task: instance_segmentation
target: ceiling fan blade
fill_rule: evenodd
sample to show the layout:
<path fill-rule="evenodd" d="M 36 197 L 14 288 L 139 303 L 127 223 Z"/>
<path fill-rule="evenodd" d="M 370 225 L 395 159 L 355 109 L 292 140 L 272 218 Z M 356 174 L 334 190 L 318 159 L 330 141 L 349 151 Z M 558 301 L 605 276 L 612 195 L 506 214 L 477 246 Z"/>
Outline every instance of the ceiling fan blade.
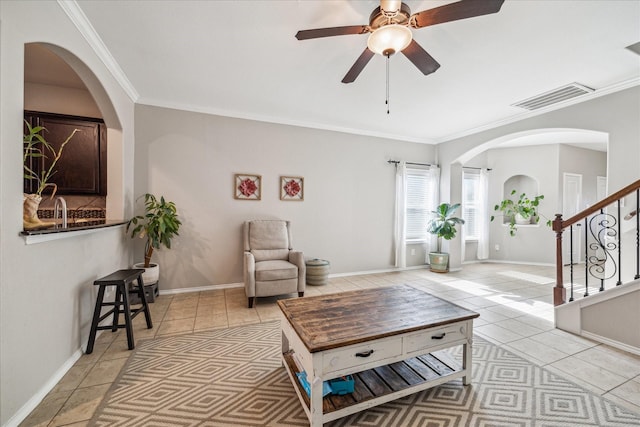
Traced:
<path fill-rule="evenodd" d="M 411 16 L 411 26 L 415 28 L 419 28 L 472 17 L 497 13 L 500 9 L 505 0 L 463 0 L 453 3 L 416 13 Z"/>
<path fill-rule="evenodd" d="M 353 65 L 342 80 L 342 83 L 352 83 L 359 75 L 364 68 L 375 54 L 375 53 L 367 48 L 363 52 Z"/>
<path fill-rule="evenodd" d="M 428 53 L 414 40 L 412 40 L 408 47 L 401 51 L 424 75 L 426 75 L 435 72 L 441 65 Z"/>
<path fill-rule="evenodd" d="M 295 37 L 299 40 L 303 40 L 326 37 L 335 36 L 357 34 L 364 34 L 370 32 L 369 27 L 364 25 L 358 25 L 356 26 L 351 26 L 335 27 L 315 29 L 305 30 L 301 30 L 296 33 Z"/>

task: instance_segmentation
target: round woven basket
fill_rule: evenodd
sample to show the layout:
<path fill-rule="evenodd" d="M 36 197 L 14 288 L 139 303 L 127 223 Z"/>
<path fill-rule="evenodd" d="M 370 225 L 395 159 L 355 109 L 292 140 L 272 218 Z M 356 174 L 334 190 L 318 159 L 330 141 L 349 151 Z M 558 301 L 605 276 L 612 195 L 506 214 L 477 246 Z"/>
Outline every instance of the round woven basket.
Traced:
<path fill-rule="evenodd" d="M 306 262 L 306 283 L 310 285 L 326 285 L 328 282 L 328 277 L 329 273 L 330 265 L 329 261 L 325 260 L 317 259 L 313 259 Z"/>

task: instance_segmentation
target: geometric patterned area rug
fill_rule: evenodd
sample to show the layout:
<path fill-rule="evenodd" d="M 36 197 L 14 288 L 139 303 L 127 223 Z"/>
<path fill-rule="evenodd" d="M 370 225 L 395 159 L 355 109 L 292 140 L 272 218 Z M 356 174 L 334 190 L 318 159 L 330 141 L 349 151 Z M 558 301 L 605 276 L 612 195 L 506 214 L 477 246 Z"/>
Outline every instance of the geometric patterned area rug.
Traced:
<path fill-rule="evenodd" d="M 105 426 L 253 426 L 309 426 L 308 421 L 280 359 L 281 334 L 278 321 L 239 327 L 141 341 L 97 410 L 90 425 Z M 474 340 L 472 385 L 463 386 L 460 379 L 335 421 L 326 426 L 390 426 L 450 427 L 457 426 L 498 427 L 517 427 L 640 426 L 640 415 L 631 412 L 503 349 L 476 336 Z"/>

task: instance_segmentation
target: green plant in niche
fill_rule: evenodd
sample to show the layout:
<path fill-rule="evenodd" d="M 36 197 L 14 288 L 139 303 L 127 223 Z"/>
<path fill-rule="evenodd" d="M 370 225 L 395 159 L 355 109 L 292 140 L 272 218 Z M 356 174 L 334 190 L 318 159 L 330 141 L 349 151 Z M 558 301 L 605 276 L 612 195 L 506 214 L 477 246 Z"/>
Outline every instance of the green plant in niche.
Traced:
<path fill-rule="evenodd" d="M 159 201 L 154 195 L 147 193 L 144 195 L 145 201 L 145 214 L 136 216 L 129 220 L 126 227 L 126 233 L 133 226 L 131 233 L 131 239 L 137 235 L 141 238 L 146 238 L 145 249 L 144 254 L 145 268 L 149 268 L 152 254 L 154 249 L 160 249 L 161 245 L 165 246 L 167 249 L 171 249 L 171 241 L 175 236 L 179 235 L 178 231 L 181 224 L 177 214 L 177 209 L 174 202 L 167 201 L 161 196 Z"/>
<path fill-rule="evenodd" d="M 525 223 L 529 223 L 533 220 L 536 224 L 539 221 L 540 215 L 538 208 L 540 201 L 544 199 L 544 195 L 538 195 L 533 198 L 529 198 L 525 193 L 521 193 L 517 199 L 513 198 L 507 198 L 503 200 L 498 204 L 494 206 L 494 211 L 502 212 L 502 216 L 507 219 L 509 227 L 509 235 L 515 236 L 517 229 L 517 218 L 520 216 Z M 516 196 L 517 192 L 515 189 L 511 191 L 510 196 Z M 546 226 L 551 226 L 551 219 L 546 222 Z M 492 215 L 490 219 L 492 222 L 496 217 Z"/>
<path fill-rule="evenodd" d="M 460 203 L 456 204 L 442 203 L 437 207 L 436 211 L 431 211 L 434 215 L 430 221 L 428 222 L 427 229 L 429 233 L 446 240 L 450 240 L 454 238 L 456 234 L 456 225 L 466 223 L 463 219 L 454 216 L 455 211 L 460 207 Z"/>
<path fill-rule="evenodd" d="M 23 161 L 24 179 L 36 180 L 37 184 L 36 195 L 40 196 L 45 188 L 53 186 L 52 199 L 57 190 L 57 184 L 48 182 L 57 171 L 54 169 L 58 161 L 61 157 L 64 149 L 71 139 L 79 129 L 75 129 L 60 146 L 57 151 L 42 135 L 42 132 L 47 130 L 41 126 L 32 126 L 25 120 L 24 122 L 27 128 L 27 133 L 23 135 Z M 52 158 L 49 169 L 43 169 L 39 174 L 30 167 L 29 159 L 38 159 L 43 158 Z"/>

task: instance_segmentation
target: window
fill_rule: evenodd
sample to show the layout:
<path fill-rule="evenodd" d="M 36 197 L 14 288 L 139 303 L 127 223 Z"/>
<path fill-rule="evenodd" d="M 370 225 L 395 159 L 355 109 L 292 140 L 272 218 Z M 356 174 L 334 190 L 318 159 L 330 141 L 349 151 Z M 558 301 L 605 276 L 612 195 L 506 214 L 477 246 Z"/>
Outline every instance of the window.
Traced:
<path fill-rule="evenodd" d="M 437 178 L 432 170 L 418 169 L 407 168 L 406 185 L 406 240 L 411 241 L 426 240 L 428 236 L 427 229 L 427 222 L 429 221 L 432 211 L 436 210 L 437 196 Z"/>
<path fill-rule="evenodd" d="M 481 223 L 481 203 L 480 174 L 475 171 L 465 171 L 463 173 L 463 189 L 462 208 L 463 218 L 465 221 L 465 240 L 478 240 L 479 238 Z"/>

